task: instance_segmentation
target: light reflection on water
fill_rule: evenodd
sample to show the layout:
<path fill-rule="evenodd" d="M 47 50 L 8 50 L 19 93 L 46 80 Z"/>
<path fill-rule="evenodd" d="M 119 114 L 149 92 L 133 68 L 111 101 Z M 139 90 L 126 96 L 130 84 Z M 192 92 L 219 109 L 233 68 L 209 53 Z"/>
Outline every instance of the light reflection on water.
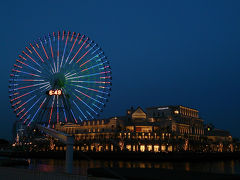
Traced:
<path fill-rule="evenodd" d="M 110 167 L 127 168 L 161 168 L 174 170 L 191 171 L 206 172 L 221 173 L 236 174 L 240 174 L 240 161 L 238 160 L 213 161 L 209 162 L 203 162 L 205 161 L 199 162 L 161 162 L 139 161 L 123 161 L 103 160 L 75 160 L 74 163 L 73 174 L 87 175 L 87 168 L 100 168 L 104 167 L 106 168 Z M 55 159 L 32 159 L 29 167 L 31 169 L 48 172 L 64 172 L 65 166 L 65 160 Z"/>

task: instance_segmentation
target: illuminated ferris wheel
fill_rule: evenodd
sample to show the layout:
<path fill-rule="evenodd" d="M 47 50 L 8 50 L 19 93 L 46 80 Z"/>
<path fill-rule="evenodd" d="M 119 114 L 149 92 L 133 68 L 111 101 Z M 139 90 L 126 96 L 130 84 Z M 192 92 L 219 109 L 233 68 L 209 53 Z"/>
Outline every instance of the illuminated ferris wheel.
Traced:
<path fill-rule="evenodd" d="M 15 112 L 20 121 L 29 126 L 30 124 L 35 123 L 50 125 L 61 122 L 68 123 L 66 122 L 79 123 L 84 120 L 90 120 L 96 118 L 102 110 L 108 99 L 111 88 L 111 70 L 107 59 L 100 47 L 86 36 L 79 33 L 72 33 L 63 31 L 63 32 L 52 33 L 39 39 L 27 47 L 17 59 L 10 75 L 9 85 L 10 101 Z"/>

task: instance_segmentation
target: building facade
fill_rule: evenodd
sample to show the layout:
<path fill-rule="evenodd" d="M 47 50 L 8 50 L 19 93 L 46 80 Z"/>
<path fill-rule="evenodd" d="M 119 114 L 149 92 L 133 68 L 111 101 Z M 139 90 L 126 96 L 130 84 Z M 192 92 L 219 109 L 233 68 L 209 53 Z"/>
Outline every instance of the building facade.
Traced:
<path fill-rule="evenodd" d="M 182 106 L 160 106 L 158 107 L 153 107 L 147 108 L 145 112 L 141 107 L 134 109 L 132 108 L 128 109 L 125 116 L 115 117 L 107 119 L 84 121 L 80 124 L 73 124 L 69 123 L 65 124 L 56 124 L 55 129 L 75 136 L 75 141 L 74 150 L 79 151 L 91 151 L 95 152 L 102 151 L 122 151 L 145 152 L 166 152 L 193 151 L 206 152 L 217 151 L 221 152 L 226 151 L 234 151 L 234 146 L 232 143 L 232 138 L 230 134 L 226 135 L 222 129 L 222 134 L 216 134 L 213 136 L 215 130 L 208 131 L 208 127 L 204 126 L 204 121 L 199 116 L 199 112 L 195 109 Z M 65 149 L 64 145 L 57 141 L 54 141 L 54 150 L 61 151 Z"/>

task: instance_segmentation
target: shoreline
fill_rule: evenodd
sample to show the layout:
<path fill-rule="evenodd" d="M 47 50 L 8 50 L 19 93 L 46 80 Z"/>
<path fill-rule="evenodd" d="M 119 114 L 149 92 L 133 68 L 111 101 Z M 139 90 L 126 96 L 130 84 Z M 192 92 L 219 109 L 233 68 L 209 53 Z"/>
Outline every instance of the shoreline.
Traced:
<path fill-rule="evenodd" d="M 159 152 L 161 153 L 145 152 L 76 152 L 75 150 L 74 155 L 74 160 L 83 159 L 90 160 L 88 159 L 99 160 L 134 160 L 138 161 L 138 160 L 161 161 L 209 161 L 230 160 L 240 160 L 240 152 L 236 152 L 208 153 L 185 152 L 177 152 L 165 153 Z M 48 152 L 22 152 L 18 151 L 16 152 L 0 152 L 0 156 L 4 157 L 19 158 L 41 158 L 50 159 L 48 158 L 55 159 L 65 159 L 65 151 L 59 152 L 54 151 Z"/>

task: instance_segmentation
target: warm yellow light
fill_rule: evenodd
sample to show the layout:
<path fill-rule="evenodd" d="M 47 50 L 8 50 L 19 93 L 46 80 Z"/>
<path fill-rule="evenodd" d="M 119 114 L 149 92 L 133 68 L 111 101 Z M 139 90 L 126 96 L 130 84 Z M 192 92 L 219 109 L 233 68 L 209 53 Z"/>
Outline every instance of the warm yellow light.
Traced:
<path fill-rule="evenodd" d="M 175 114 L 179 114 L 179 111 L 177 110 L 174 111 Z"/>
<path fill-rule="evenodd" d="M 145 145 L 140 145 L 140 151 L 143 152 L 145 151 Z"/>

